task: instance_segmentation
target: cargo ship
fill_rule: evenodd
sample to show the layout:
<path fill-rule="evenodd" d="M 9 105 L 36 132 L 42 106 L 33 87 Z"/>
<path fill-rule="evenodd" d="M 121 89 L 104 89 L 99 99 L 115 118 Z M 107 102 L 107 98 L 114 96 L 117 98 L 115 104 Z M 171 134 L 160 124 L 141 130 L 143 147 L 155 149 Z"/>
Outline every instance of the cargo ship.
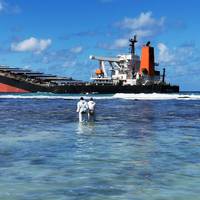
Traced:
<path fill-rule="evenodd" d="M 118 55 L 114 57 L 90 56 L 90 59 L 98 61 L 99 65 L 98 69 L 91 75 L 91 81 L 88 82 L 76 80 L 70 77 L 62 77 L 55 75 L 32 71 L 28 69 L 14 68 L 6 66 L 0 66 L 0 93 L 16 93 L 39 92 L 64 93 L 85 94 L 90 93 L 99 94 L 130 93 L 179 93 L 179 86 L 175 85 L 171 85 L 165 81 L 165 68 L 162 74 L 154 68 L 159 65 L 155 62 L 154 55 L 154 49 L 148 41 L 142 48 L 141 57 L 135 54 L 135 44 L 137 41 L 136 35 L 134 38 L 130 39 L 130 54 Z"/>

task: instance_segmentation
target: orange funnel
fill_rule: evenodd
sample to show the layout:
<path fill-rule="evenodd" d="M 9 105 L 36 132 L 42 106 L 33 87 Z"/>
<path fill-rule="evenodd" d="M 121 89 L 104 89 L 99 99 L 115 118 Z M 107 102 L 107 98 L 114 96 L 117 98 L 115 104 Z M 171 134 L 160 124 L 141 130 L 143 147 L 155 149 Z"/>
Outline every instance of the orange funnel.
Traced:
<path fill-rule="evenodd" d="M 146 46 L 142 47 L 141 61 L 140 66 L 140 75 L 145 74 L 145 75 L 154 76 L 154 48 L 149 46 Z"/>

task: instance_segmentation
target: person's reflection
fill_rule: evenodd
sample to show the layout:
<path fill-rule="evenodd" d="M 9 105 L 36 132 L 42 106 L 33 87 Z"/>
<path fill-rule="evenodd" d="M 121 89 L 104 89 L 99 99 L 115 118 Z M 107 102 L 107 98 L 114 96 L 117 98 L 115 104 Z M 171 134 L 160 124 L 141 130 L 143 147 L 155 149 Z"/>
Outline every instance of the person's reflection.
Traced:
<path fill-rule="evenodd" d="M 88 122 L 86 123 L 78 123 L 77 125 L 77 129 L 76 133 L 79 134 L 86 134 L 88 135 L 97 133 L 95 131 L 95 122 Z"/>

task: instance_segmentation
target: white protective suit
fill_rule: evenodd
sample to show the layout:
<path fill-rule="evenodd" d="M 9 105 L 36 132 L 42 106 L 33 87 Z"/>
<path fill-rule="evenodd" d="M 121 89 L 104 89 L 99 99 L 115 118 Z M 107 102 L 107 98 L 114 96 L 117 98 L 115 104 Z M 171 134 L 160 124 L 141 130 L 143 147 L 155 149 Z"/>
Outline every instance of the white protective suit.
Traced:
<path fill-rule="evenodd" d="M 96 103 L 92 100 L 91 99 L 88 103 L 88 120 L 90 121 L 94 121 L 95 119 L 95 109 Z"/>
<path fill-rule="evenodd" d="M 87 117 L 88 105 L 86 101 L 84 100 L 80 100 L 77 104 L 77 111 L 79 114 L 79 122 L 82 122 L 87 121 Z"/>

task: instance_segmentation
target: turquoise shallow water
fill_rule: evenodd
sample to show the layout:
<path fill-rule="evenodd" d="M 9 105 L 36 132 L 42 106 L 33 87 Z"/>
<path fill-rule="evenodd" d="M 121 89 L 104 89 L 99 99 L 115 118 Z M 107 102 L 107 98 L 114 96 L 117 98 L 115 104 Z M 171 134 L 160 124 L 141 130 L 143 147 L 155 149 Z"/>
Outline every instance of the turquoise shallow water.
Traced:
<path fill-rule="evenodd" d="M 96 200 L 105 199 L 112 200 L 116 199 L 155 200 L 187 199 L 195 200 L 199 199 L 200 173 L 200 100 L 178 100 L 173 98 L 169 100 L 139 100 L 107 97 L 96 98 L 97 108 L 97 122 L 91 123 L 79 124 L 75 110 L 78 97 L 74 96 L 65 99 L 61 98 L 37 98 L 41 94 L 28 98 L 15 98 L 11 96 L 0 98 L 0 200 L 34 200 L 55 199 L 64 200 L 87 199 Z"/>

